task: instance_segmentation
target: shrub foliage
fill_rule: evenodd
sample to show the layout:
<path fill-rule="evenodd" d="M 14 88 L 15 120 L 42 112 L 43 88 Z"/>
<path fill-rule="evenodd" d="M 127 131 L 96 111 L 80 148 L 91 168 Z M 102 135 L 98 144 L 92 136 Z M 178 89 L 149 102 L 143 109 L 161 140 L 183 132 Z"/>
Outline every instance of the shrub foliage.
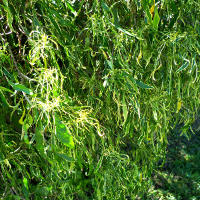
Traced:
<path fill-rule="evenodd" d="M 200 83 L 199 77 L 200 33 L 200 0 L 181 0 L 177 1 L 161 0 L 121 0 L 117 1 L 107 0 L 29 0 L 1 0 L 0 6 L 0 129 L 0 198 L 29 199 L 129 199 L 142 198 L 143 194 L 148 191 L 150 176 L 157 163 L 164 161 L 168 135 L 177 123 L 182 123 L 182 133 L 186 134 L 195 118 L 200 101 L 199 95 Z"/>

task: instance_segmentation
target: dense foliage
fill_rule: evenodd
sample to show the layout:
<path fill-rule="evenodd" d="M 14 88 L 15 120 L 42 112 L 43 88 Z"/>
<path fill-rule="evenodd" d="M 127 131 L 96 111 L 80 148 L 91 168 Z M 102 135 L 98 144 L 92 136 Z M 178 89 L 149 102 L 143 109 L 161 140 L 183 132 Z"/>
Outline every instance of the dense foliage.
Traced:
<path fill-rule="evenodd" d="M 157 164 L 164 162 L 168 135 L 177 123 L 182 124 L 182 134 L 186 134 L 195 118 L 200 103 L 199 92 L 200 86 L 199 71 L 200 39 L 200 0 L 180 0 L 176 1 L 164 0 L 157 1 L 151 0 L 72 0 L 0 0 L 0 143 L 0 196 L 4 199 L 10 198 L 19 199 L 125 199 L 143 198 L 149 187 L 149 178 Z"/>

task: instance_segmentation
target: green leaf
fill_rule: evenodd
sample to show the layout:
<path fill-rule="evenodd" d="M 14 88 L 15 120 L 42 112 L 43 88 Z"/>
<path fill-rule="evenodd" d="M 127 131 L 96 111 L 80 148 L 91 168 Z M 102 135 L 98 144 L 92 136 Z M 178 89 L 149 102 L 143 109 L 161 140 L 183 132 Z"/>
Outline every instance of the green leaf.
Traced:
<path fill-rule="evenodd" d="M 7 18 L 8 24 L 11 30 L 14 31 L 12 24 L 13 22 L 13 16 L 10 10 L 8 10 L 7 14 Z"/>
<path fill-rule="evenodd" d="M 28 182 L 27 178 L 24 177 L 23 179 L 23 183 L 26 189 L 28 190 Z"/>
<path fill-rule="evenodd" d="M 2 91 L 0 89 L 0 98 L 4 106 L 11 107 L 12 107 L 7 101 L 7 100 L 4 95 Z"/>
<path fill-rule="evenodd" d="M 195 55 L 192 59 L 192 61 L 191 66 L 192 64 L 190 71 L 190 73 L 197 67 L 196 60 L 195 61 L 196 57 Z"/>
<path fill-rule="evenodd" d="M 148 5 L 146 8 L 146 14 L 147 20 L 149 24 L 152 24 L 152 18 Z"/>
<path fill-rule="evenodd" d="M 22 131 L 21 140 L 23 140 L 24 138 L 24 142 L 27 144 L 29 144 L 28 134 L 28 130 L 30 126 L 26 123 L 24 122 L 22 126 Z"/>
<path fill-rule="evenodd" d="M 177 73 L 187 68 L 189 64 L 190 63 L 186 61 L 180 68 L 176 71 Z"/>
<path fill-rule="evenodd" d="M 131 85 L 134 89 L 133 84 L 132 85 L 131 82 L 135 84 L 141 88 L 146 89 L 152 89 L 153 87 L 154 86 L 150 86 L 146 84 L 141 81 L 137 80 L 130 76 L 129 76 L 128 80 L 127 80 Z"/>
<path fill-rule="evenodd" d="M 144 84 L 146 83 L 140 82 L 142 81 L 135 80 L 135 83 L 140 87 L 144 89 L 152 89 L 154 87 Z"/>
<path fill-rule="evenodd" d="M 24 188 L 22 188 L 23 194 L 24 192 L 25 199 L 29 199 L 29 193 L 28 180 L 25 176 L 23 179 L 23 184 Z"/>
<path fill-rule="evenodd" d="M 76 17 L 77 14 L 76 12 L 70 3 L 68 2 L 66 2 L 67 6 Z"/>
<path fill-rule="evenodd" d="M 14 92 L 9 89 L 1 86 L 0 85 L 0 90 L 6 91 L 12 93 Z"/>
<path fill-rule="evenodd" d="M 4 6 L 5 4 L 5 9 L 7 13 L 7 22 L 11 30 L 14 31 L 12 24 L 13 22 L 13 16 L 11 11 L 10 10 L 9 5 L 7 0 L 3 0 Z"/>
<path fill-rule="evenodd" d="M 155 12 L 153 20 L 153 25 L 154 29 L 158 30 L 158 27 L 160 19 L 158 12 L 158 10 L 156 6 L 155 8 Z"/>
<path fill-rule="evenodd" d="M 7 7 L 8 7 L 8 1 L 7 0 L 3 0 L 4 5 Z"/>
<path fill-rule="evenodd" d="M 32 126 L 33 122 L 33 119 L 31 115 L 29 114 L 27 114 L 26 119 L 25 119 L 27 124 L 30 126 L 28 127 Z"/>
<path fill-rule="evenodd" d="M 103 9 L 107 12 L 111 11 L 110 10 L 110 9 L 106 3 L 102 2 L 101 5 Z"/>
<path fill-rule="evenodd" d="M 71 162 L 75 160 L 73 158 L 68 156 L 69 155 L 57 153 L 55 154 L 57 155 L 61 158 L 69 162 Z"/>
<path fill-rule="evenodd" d="M 111 23 L 111 25 L 112 25 L 116 28 L 121 32 L 132 37 L 134 37 L 138 39 L 139 40 L 143 40 L 143 39 L 139 37 L 135 34 L 131 33 L 120 27 Z"/>
<path fill-rule="evenodd" d="M 29 114 L 27 114 L 22 126 L 22 132 L 21 139 L 24 139 L 25 143 L 28 144 L 29 144 L 28 133 L 28 129 L 32 126 L 33 120 L 32 116 Z"/>
<path fill-rule="evenodd" d="M 123 123 L 124 125 L 127 119 L 128 113 L 128 111 L 125 99 L 125 95 L 123 95 L 123 99 L 122 106 L 123 111 L 124 123 Z"/>
<path fill-rule="evenodd" d="M 113 8 L 112 10 L 112 14 L 114 18 L 114 24 L 117 25 L 119 24 L 119 21 L 118 16 L 117 9 Z"/>
<path fill-rule="evenodd" d="M 62 35 L 61 30 L 58 24 L 55 20 L 57 16 L 56 15 L 53 11 L 50 10 L 48 16 L 52 23 L 55 27 L 58 32 Z M 55 18 L 55 16 L 56 16 L 56 17 Z"/>
<path fill-rule="evenodd" d="M 56 132 L 56 136 L 60 142 L 61 142 L 66 146 L 72 148 L 74 147 L 73 137 L 69 134 L 69 130 L 68 129 L 61 121 L 57 115 L 55 117 Z"/>
<path fill-rule="evenodd" d="M 10 80 L 15 81 L 15 80 L 12 74 L 10 74 L 7 70 L 7 68 L 6 70 L 3 66 L 2 69 L 2 70 L 5 76 L 10 79 Z"/>
<path fill-rule="evenodd" d="M 30 95 L 34 95 L 33 94 L 32 90 L 28 88 L 23 85 L 18 83 L 14 83 L 8 80 L 8 83 L 12 86 L 14 90 L 23 92 Z"/>
<path fill-rule="evenodd" d="M 44 155 L 44 140 L 43 135 L 44 129 L 43 131 L 42 123 L 40 120 L 37 124 L 35 131 L 35 132 L 36 148 L 43 157 Z"/>
<path fill-rule="evenodd" d="M 94 172 L 94 174 L 96 174 L 100 168 L 101 167 L 104 156 L 101 156 L 101 157 L 98 162 L 96 168 Z"/>

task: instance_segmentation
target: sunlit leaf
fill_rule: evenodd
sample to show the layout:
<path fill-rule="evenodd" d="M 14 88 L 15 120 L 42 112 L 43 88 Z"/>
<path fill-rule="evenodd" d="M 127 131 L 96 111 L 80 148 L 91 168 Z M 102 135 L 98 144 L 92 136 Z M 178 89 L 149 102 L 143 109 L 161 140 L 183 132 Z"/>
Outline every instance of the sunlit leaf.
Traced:
<path fill-rule="evenodd" d="M 28 180 L 25 176 L 23 179 L 23 186 L 25 187 L 22 188 L 23 194 L 24 192 L 24 196 L 26 197 L 27 200 L 29 197 L 29 193 Z"/>
<path fill-rule="evenodd" d="M 141 48 L 138 56 L 137 59 L 138 65 L 140 61 L 140 60 L 142 57 L 142 51 Z"/>
<path fill-rule="evenodd" d="M 22 126 L 24 122 L 23 122 L 25 114 L 25 110 L 24 108 L 21 118 L 20 117 L 19 122 Z"/>
<path fill-rule="evenodd" d="M 56 133 L 56 137 L 57 137 L 59 141 L 68 147 L 73 148 L 74 146 L 73 138 L 70 134 L 68 129 L 61 121 L 57 115 L 56 114 L 55 119 Z"/>
<path fill-rule="evenodd" d="M 23 180 L 24 185 L 27 190 L 28 190 L 28 182 L 27 178 L 24 177 Z"/>
<path fill-rule="evenodd" d="M 180 98 L 177 103 L 177 112 L 176 110 L 177 114 L 180 110 L 182 106 L 182 102 Z"/>
<path fill-rule="evenodd" d="M 125 97 L 123 94 L 123 99 L 122 104 L 123 102 L 122 107 L 123 111 L 124 123 L 123 123 L 124 125 L 126 121 L 128 116 L 128 111 L 125 99 Z"/>
<path fill-rule="evenodd" d="M 66 2 L 67 7 L 71 10 L 71 11 L 76 17 L 77 14 L 73 7 L 72 6 L 69 2 Z"/>
<path fill-rule="evenodd" d="M 158 26 L 160 21 L 160 18 L 158 13 L 158 9 L 156 8 L 155 7 L 155 12 L 153 20 L 153 25 L 154 29 L 158 30 Z"/>
<path fill-rule="evenodd" d="M 34 95 L 33 94 L 32 90 L 23 85 L 18 83 L 14 83 L 8 80 L 9 84 L 13 87 L 14 90 L 23 92 L 30 95 Z"/>

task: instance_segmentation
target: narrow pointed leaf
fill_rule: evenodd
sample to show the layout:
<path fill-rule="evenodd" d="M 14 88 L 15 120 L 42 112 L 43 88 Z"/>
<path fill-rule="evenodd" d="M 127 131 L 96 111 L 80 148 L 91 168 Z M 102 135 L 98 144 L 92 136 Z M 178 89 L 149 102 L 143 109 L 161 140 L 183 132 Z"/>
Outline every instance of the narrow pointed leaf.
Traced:
<path fill-rule="evenodd" d="M 153 20 L 153 25 L 154 29 L 158 30 L 158 26 L 160 21 L 160 19 L 157 8 L 155 8 L 155 12 Z"/>
<path fill-rule="evenodd" d="M 61 158 L 69 162 L 75 161 L 74 160 L 73 158 L 68 156 L 68 155 L 61 153 L 63 154 L 59 153 L 56 153 L 56 155 L 57 155 Z"/>
<path fill-rule="evenodd" d="M 43 157 L 44 155 L 44 140 L 43 133 L 44 131 L 42 126 L 42 122 L 40 121 L 39 121 L 36 127 L 35 132 L 36 148 Z"/>
<path fill-rule="evenodd" d="M 23 85 L 18 83 L 14 83 L 8 80 L 9 84 L 12 86 L 14 90 L 23 92 L 30 95 L 34 95 L 33 94 L 32 90 L 28 88 Z"/>
<path fill-rule="evenodd" d="M 67 4 L 67 6 L 76 17 L 77 14 L 76 12 L 70 3 L 69 2 L 65 3 Z"/>
<path fill-rule="evenodd" d="M 140 87 L 144 89 L 152 89 L 153 87 L 146 84 L 140 81 L 136 80 L 135 79 L 136 84 Z"/>
<path fill-rule="evenodd" d="M 189 64 L 189 62 L 185 62 L 177 71 L 177 73 L 187 68 Z"/>
<path fill-rule="evenodd" d="M 1 86 L 0 87 L 1 92 L 2 91 L 6 91 L 12 93 L 14 92 L 9 89 Z"/>
<path fill-rule="evenodd" d="M 125 99 L 124 95 L 123 98 L 123 103 L 122 101 L 123 105 L 123 111 L 124 123 L 123 123 L 124 125 L 126 121 L 128 116 L 128 111 Z"/>

